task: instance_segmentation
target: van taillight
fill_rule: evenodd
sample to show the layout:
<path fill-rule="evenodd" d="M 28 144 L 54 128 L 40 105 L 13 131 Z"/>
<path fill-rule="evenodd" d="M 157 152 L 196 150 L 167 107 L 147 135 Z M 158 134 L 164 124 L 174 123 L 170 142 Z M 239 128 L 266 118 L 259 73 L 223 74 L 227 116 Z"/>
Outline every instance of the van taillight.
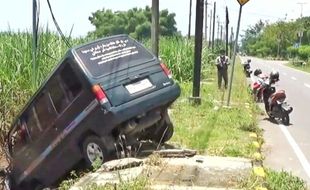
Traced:
<path fill-rule="evenodd" d="M 100 103 L 100 104 L 104 104 L 104 103 L 108 102 L 108 100 L 105 93 L 102 88 L 98 85 L 94 85 L 92 88 L 92 92 L 95 94 L 96 98 Z"/>
<path fill-rule="evenodd" d="M 164 72 L 168 77 L 168 78 L 172 78 L 172 75 L 171 70 L 169 70 L 167 66 L 163 63 L 160 64 L 160 65 Z"/>

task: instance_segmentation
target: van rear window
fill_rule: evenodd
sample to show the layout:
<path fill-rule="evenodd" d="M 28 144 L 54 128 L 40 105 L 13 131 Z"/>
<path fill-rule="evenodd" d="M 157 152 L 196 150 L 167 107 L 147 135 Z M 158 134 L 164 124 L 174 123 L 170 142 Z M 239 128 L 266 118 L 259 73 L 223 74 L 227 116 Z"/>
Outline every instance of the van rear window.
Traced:
<path fill-rule="evenodd" d="M 99 77 L 137 65 L 147 62 L 153 59 L 153 55 L 149 52 L 141 45 L 127 36 L 117 36 L 119 37 L 108 38 L 85 45 L 77 49 L 76 50 L 78 56 L 82 62 L 82 63 L 93 76 L 94 77 Z"/>

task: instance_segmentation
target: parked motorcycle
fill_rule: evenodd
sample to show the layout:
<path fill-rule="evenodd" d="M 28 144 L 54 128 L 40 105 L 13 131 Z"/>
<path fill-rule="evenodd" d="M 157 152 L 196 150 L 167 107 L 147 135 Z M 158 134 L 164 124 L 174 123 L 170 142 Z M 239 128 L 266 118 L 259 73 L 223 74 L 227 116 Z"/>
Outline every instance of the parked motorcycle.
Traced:
<path fill-rule="evenodd" d="M 243 68 L 244 66 L 244 72 L 247 78 L 248 77 L 249 78 L 252 72 L 250 65 L 251 59 L 249 59 L 244 63 Z"/>
<path fill-rule="evenodd" d="M 284 125 L 289 125 L 290 121 L 289 115 L 293 110 L 294 109 L 290 106 L 288 104 L 285 100 L 286 98 L 286 94 L 284 90 L 280 90 L 276 91 L 275 87 L 273 86 L 278 80 L 279 82 L 279 73 L 274 71 L 270 73 L 269 80 L 261 85 L 263 85 L 263 99 L 267 115 L 272 119 L 273 119 L 277 118 L 281 120 Z"/>
<path fill-rule="evenodd" d="M 261 69 L 255 69 L 254 73 L 254 80 L 252 84 L 251 85 L 251 91 L 253 95 L 254 101 L 258 102 L 262 102 L 262 96 L 263 84 L 268 80 L 268 76 L 267 75 L 262 73 Z"/>

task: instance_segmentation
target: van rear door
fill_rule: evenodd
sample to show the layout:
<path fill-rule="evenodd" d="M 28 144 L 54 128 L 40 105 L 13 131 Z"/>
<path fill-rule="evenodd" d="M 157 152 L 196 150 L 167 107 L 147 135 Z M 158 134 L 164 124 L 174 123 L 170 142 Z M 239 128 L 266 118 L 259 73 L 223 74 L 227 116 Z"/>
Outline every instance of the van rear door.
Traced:
<path fill-rule="evenodd" d="M 165 86 L 172 85 L 173 81 L 164 73 L 158 59 L 144 47 L 139 43 L 126 35 L 118 35 L 93 42 L 77 48 L 74 52 L 77 61 L 90 79 L 93 84 L 100 84 L 105 91 L 112 106 L 117 106 L 129 101 L 147 94 L 165 87 Z"/>

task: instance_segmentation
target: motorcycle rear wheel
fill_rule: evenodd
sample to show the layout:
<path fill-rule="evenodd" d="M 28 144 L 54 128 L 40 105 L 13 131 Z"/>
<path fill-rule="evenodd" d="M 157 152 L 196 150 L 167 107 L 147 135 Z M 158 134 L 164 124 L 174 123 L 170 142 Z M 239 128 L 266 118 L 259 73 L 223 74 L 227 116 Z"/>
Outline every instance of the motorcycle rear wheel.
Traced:
<path fill-rule="evenodd" d="M 290 122 L 290 119 L 288 113 L 284 112 L 286 113 L 283 113 L 283 115 L 281 119 L 282 119 L 282 123 L 286 126 L 288 126 Z"/>
<path fill-rule="evenodd" d="M 269 118 L 273 120 L 274 119 L 276 118 L 268 111 L 266 111 L 267 114 Z"/>

